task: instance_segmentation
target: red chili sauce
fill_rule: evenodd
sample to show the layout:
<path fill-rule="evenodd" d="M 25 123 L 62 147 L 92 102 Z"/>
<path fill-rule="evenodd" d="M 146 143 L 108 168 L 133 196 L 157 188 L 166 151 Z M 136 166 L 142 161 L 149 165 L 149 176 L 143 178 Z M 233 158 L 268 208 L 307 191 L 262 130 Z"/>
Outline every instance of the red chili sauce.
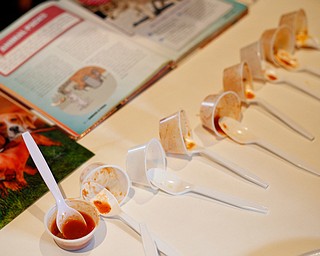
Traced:
<path fill-rule="evenodd" d="M 100 213 L 105 214 L 109 213 L 111 211 L 111 207 L 110 204 L 106 203 L 108 202 L 103 202 L 99 200 L 95 200 L 94 203 L 95 207 L 97 208 Z"/>
<path fill-rule="evenodd" d="M 56 224 L 56 221 L 53 222 L 50 229 L 53 235 L 65 239 L 75 239 L 83 237 L 90 233 L 94 228 L 95 227 L 95 223 L 91 216 L 85 213 L 80 211 L 81 215 L 83 216 L 85 220 L 87 225 L 86 226 L 81 222 L 80 221 L 71 219 L 66 222 L 63 227 L 63 234 L 60 232 Z"/>
<path fill-rule="evenodd" d="M 214 119 L 214 125 L 218 133 L 219 133 L 223 135 L 224 133 L 220 126 L 219 122 L 220 116 L 215 116 Z"/>
<path fill-rule="evenodd" d="M 255 94 L 251 91 L 247 91 L 246 90 L 245 95 L 247 99 L 251 99 L 255 98 Z"/>

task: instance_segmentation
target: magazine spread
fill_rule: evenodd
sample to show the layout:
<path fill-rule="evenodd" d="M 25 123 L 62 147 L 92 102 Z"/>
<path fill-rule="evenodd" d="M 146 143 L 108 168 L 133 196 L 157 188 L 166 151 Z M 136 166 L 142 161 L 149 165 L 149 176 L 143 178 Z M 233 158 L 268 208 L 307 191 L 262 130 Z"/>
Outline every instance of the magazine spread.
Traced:
<path fill-rule="evenodd" d="M 170 70 L 175 65 L 177 61 L 199 44 L 225 28 L 246 13 L 246 7 L 231 0 L 203 0 L 199 1 L 185 0 L 175 1 L 161 12 L 161 19 L 156 15 L 147 19 L 138 26 L 132 27 L 128 26 L 128 22 L 134 23 L 135 17 L 129 7 L 118 13 L 113 12 L 113 20 L 109 19 L 107 15 L 102 19 L 90 10 L 71 0 L 61 0 L 42 3 L 29 12 L 2 32 L 0 42 L 0 89 L 22 102 L 40 116 L 53 123 L 69 133 L 71 137 L 77 139 L 83 136 L 127 102 Z M 125 22 L 123 16 L 128 17 Z"/>
<path fill-rule="evenodd" d="M 67 6 L 72 9 L 76 8 L 72 3 L 83 6 L 92 13 L 106 25 L 124 34 L 132 40 L 168 57 L 174 61 L 178 62 L 205 40 L 212 39 L 247 13 L 247 6 L 233 0 L 172 0 L 162 1 L 158 0 L 146 1 L 126 1 L 122 0 L 110 1 L 61 0 Z M 107 2 L 103 4 L 93 5 L 85 4 L 94 2 Z"/>
<path fill-rule="evenodd" d="M 0 40 L 0 50 L 4 56 L 0 60 L 0 87 L 22 101 L 26 101 L 29 106 L 44 116 L 49 116 L 50 120 L 56 123 L 75 137 L 80 136 L 123 101 L 165 68 L 169 61 L 165 58 L 150 51 L 118 35 L 61 8 L 56 3 L 47 3 L 29 14 L 27 19 L 10 31 Z"/>

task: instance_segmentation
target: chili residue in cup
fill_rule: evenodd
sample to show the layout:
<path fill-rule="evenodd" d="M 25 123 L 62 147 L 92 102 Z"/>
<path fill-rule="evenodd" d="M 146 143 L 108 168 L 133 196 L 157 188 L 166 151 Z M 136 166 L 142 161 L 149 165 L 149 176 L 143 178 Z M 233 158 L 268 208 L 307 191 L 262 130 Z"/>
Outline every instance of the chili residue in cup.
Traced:
<path fill-rule="evenodd" d="M 66 222 L 63 227 L 63 234 L 60 232 L 57 226 L 56 221 L 53 221 L 50 230 L 52 234 L 60 238 L 67 239 L 77 239 L 85 236 L 91 232 L 95 227 L 95 223 L 93 219 L 87 214 L 83 212 L 80 211 L 81 215 L 83 216 L 85 220 L 87 225 L 86 226 L 82 223 L 79 221 L 71 219 Z"/>

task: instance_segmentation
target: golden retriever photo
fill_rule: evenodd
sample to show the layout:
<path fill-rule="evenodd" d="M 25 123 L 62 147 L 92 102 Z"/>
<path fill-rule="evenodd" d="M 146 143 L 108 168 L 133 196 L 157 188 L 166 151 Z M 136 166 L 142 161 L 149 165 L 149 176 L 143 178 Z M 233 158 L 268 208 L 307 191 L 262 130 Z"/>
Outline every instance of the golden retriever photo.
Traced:
<path fill-rule="evenodd" d="M 26 131 L 30 131 L 34 139 L 38 145 L 49 146 L 60 146 L 61 142 L 56 142 L 36 132 L 38 128 L 43 128 L 44 124 L 43 122 L 33 115 L 22 109 L 14 105 L 10 101 L 0 96 L 1 100 L 0 107 L 0 193 L 2 196 L 6 195 L 8 189 L 15 191 L 27 186 L 27 183 L 24 177 L 24 172 L 30 175 L 34 175 L 37 171 L 35 168 L 27 165 L 27 161 L 29 158 L 29 153 L 22 138 L 21 134 Z"/>

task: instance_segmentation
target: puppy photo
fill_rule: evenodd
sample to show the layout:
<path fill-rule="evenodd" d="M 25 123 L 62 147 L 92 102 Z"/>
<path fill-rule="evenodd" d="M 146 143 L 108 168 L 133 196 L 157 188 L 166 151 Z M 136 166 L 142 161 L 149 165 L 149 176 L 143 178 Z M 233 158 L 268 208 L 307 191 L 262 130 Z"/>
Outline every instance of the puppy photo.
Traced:
<path fill-rule="evenodd" d="M 44 129 L 43 128 L 45 124 L 35 116 L 24 110 L 15 106 L 9 101 L 0 96 L 1 100 L 0 107 L 0 192 L 1 196 L 5 196 L 9 189 L 15 191 L 22 189 L 28 185 L 24 175 L 26 173 L 33 176 L 38 171 L 33 167 L 28 166 L 27 162 L 29 158 L 29 152 L 22 138 L 21 134 L 27 131 L 29 131 L 38 145 L 45 146 L 60 146 L 61 142 L 56 142 L 37 132 Z"/>

